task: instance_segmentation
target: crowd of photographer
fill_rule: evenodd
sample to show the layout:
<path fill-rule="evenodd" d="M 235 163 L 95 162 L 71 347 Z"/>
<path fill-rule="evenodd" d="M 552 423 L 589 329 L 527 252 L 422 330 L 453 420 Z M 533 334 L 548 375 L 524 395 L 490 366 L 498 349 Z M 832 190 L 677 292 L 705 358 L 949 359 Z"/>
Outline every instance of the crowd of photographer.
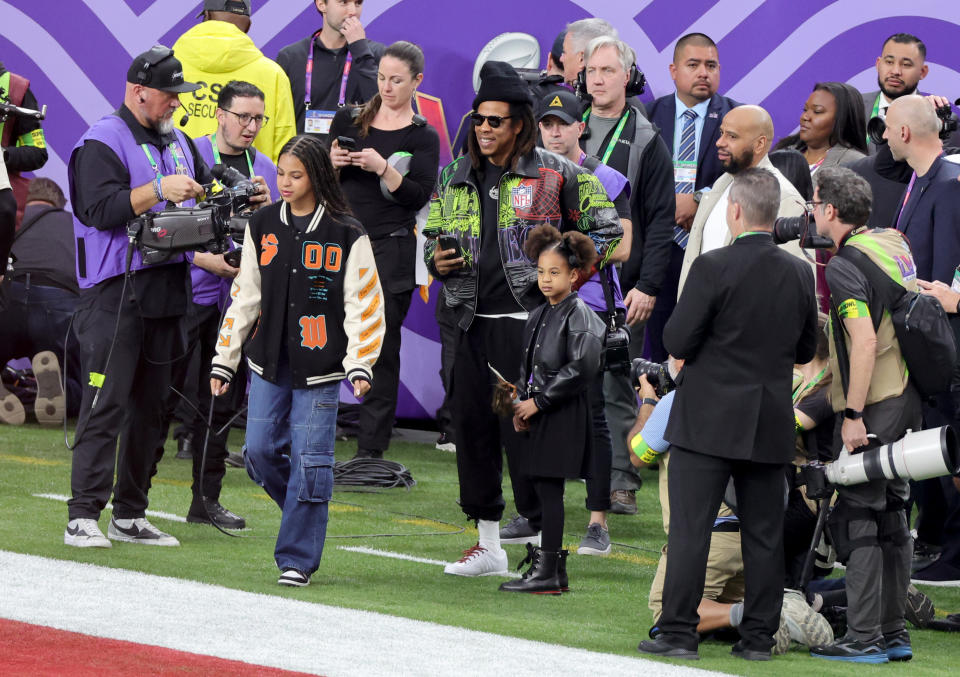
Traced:
<path fill-rule="evenodd" d="M 644 75 L 614 26 L 601 19 L 576 20 L 557 36 L 539 80 L 495 59 L 481 65 L 463 154 L 439 168 L 439 136 L 411 103 L 428 70 L 420 47 L 403 41 L 386 46 L 365 38 L 361 0 L 315 0 L 323 27 L 268 60 L 250 40 L 250 0 L 206 0 L 201 21 L 169 49 L 159 45 L 137 56 L 128 69 L 122 105 L 92 125 L 68 159 L 73 230 L 61 191 L 42 177 L 28 185 L 18 173 L 40 168 L 46 158 L 38 108 L 25 80 L 0 69 L 4 164 L 0 164 L 0 261 L 13 246 L 0 306 L 0 361 L 33 356 L 36 418 L 46 424 L 77 414 L 65 544 L 108 549 L 114 541 L 171 547 L 180 542 L 145 519 L 149 490 L 174 416 L 182 420 L 181 450 L 192 447 L 193 481 L 188 521 L 241 530 L 247 521 L 219 503 L 230 427 L 246 408 L 246 441 L 241 464 L 283 512 L 275 552 L 281 586 L 306 586 L 320 565 L 334 480 L 334 446 L 340 384 L 346 380 L 361 403 L 356 459 L 382 459 L 389 446 L 399 389 L 401 329 L 414 293 L 418 227 L 426 239 L 422 262 L 443 287 L 436 306 L 445 356 L 442 443 L 455 445 L 461 510 L 477 523 L 478 541 L 443 571 L 464 577 L 505 574 L 506 544 L 527 543 L 526 572 L 500 590 L 559 595 L 571 589 L 564 547 L 564 481 L 586 479 L 588 522 L 577 554 L 611 553 L 609 513 L 635 514 L 640 467 L 657 465 L 666 542 L 648 599 L 655 623 L 640 652 L 693 660 L 702 634 L 733 637 L 733 656 L 763 661 L 799 642 L 816 658 L 871 663 L 912 658 L 905 620 L 930 625 L 933 608 L 912 583 L 960 583 L 960 485 L 948 479 L 960 470 L 957 341 L 960 331 L 960 170 L 943 141 L 960 145 L 948 100 L 915 94 L 927 68 L 924 42 L 905 32 L 888 37 L 877 60 L 879 91 L 865 96 L 844 82 L 819 81 L 802 107 L 798 133 L 779 140 L 767 110 L 720 96 L 718 47 L 705 33 L 678 39 L 669 71 L 677 90 L 643 106 Z M 0 422 L 23 423 L 27 401 L 0 384 Z M 504 451 L 518 514 L 502 528 Z M 113 511 L 105 536 L 98 520 L 112 496 Z M 834 560 L 847 566 L 844 580 L 828 579 Z M 180 118 L 181 94 L 198 93 Z M 917 545 L 909 528 L 915 506 Z"/>

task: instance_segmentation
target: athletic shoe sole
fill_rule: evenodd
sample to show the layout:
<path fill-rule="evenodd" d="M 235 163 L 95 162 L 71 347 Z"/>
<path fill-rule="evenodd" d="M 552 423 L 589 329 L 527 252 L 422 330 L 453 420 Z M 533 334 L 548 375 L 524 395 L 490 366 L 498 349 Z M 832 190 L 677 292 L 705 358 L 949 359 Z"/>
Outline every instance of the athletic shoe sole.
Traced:
<path fill-rule="evenodd" d="M 577 555 L 583 555 L 606 556 L 610 554 L 613 547 L 609 546 L 604 550 L 594 548 L 587 546 L 579 546 L 577 550 Z"/>
<path fill-rule="evenodd" d="M 0 383 L 0 422 L 9 425 L 22 425 L 25 421 L 25 411 L 23 405 L 18 398 L 7 390 Z"/>
<path fill-rule="evenodd" d="M 510 572 L 505 569 L 501 571 L 497 571 L 481 573 L 463 573 L 452 571 L 448 571 L 445 567 L 444 574 L 465 577 L 474 577 L 497 576 L 513 576 Z"/>
<path fill-rule="evenodd" d="M 887 663 L 889 660 L 887 654 L 871 656 L 828 656 L 811 653 L 810 655 L 815 658 L 837 661 L 874 664 Z"/>
<path fill-rule="evenodd" d="M 38 390 L 34 408 L 35 415 L 39 423 L 43 425 L 55 425 L 63 422 L 66 409 L 65 400 L 61 384 L 61 374 L 57 356 L 51 351 L 42 351 L 34 356 L 32 360 L 32 367 L 38 386 Z"/>
<path fill-rule="evenodd" d="M 111 542 L 104 537 L 102 541 L 99 539 L 90 537 L 86 535 L 72 535 L 65 531 L 64 536 L 64 544 L 70 546 L 84 548 L 112 548 Z"/>
<path fill-rule="evenodd" d="M 911 648 L 893 649 L 888 648 L 887 651 L 888 660 L 896 662 L 903 662 L 910 661 L 913 656 Z"/>
<path fill-rule="evenodd" d="M 305 580 L 299 577 L 293 578 L 281 575 L 278 580 L 278 585 L 289 587 L 304 587 L 308 586 L 310 582 L 309 577 Z"/>
<path fill-rule="evenodd" d="M 932 581 L 916 579 L 911 579 L 911 583 L 918 585 L 940 587 L 960 587 L 960 580 L 954 580 Z"/>
<path fill-rule="evenodd" d="M 124 534 L 115 530 L 112 522 L 108 530 L 107 537 L 111 540 L 116 541 L 144 545 L 171 547 L 180 546 L 179 542 L 175 537 L 168 535 L 161 538 L 142 538 L 135 536 Z"/>

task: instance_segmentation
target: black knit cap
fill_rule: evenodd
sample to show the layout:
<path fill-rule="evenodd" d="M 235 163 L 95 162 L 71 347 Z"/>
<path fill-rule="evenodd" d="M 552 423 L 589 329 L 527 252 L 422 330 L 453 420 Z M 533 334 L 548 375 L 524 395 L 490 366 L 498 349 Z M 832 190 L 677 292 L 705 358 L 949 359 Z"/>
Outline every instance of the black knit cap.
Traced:
<path fill-rule="evenodd" d="M 503 102 L 525 104 L 532 107 L 532 100 L 529 88 L 526 83 L 509 63 L 498 61 L 488 61 L 481 67 L 480 76 L 481 83 L 479 90 L 472 104 L 473 111 L 477 109 L 480 103 L 487 101 L 499 101 Z"/>

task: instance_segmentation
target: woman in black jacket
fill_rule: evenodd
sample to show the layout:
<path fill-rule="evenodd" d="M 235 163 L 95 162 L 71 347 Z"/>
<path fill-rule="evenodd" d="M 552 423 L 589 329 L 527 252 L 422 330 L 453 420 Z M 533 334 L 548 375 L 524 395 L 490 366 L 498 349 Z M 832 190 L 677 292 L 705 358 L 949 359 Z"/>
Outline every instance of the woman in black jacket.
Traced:
<path fill-rule="evenodd" d="M 354 213 L 370 236 L 385 298 L 386 333 L 380 356 L 374 370 L 374 386 L 361 404 L 360 411 L 357 457 L 381 458 L 388 446 L 396 408 L 400 366 L 401 326 L 409 308 L 415 283 L 416 214 L 429 200 L 438 173 L 439 137 L 423 117 L 413 113 L 412 96 L 423 78 L 423 52 L 414 44 L 400 41 L 391 45 L 385 51 L 378 66 L 378 94 L 361 108 L 341 109 L 334 118 L 330 132 L 332 162 L 339 171 L 341 185 Z"/>
<path fill-rule="evenodd" d="M 589 275 L 598 252 L 589 237 L 574 231 L 562 234 L 551 225 L 536 227 L 529 235 L 524 247 L 526 255 L 537 262 L 538 285 L 547 302 L 531 312 L 525 326 L 520 380 L 516 383 L 521 399 L 514 405 L 514 425 L 518 432 L 529 431 L 529 442 L 524 457 L 524 471 L 529 475 L 540 500 L 542 515 L 541 548 L 527 546 L 532 566 L 521 579 L 502 584 L 499 589 L 507 591 L 560 594 L 567 586 L 565 567 L 561 560 L 567 553 L 561 551 L 564 517 L 563 495 L 565 479 L 584 477 L 589 466 L 592 444 L 592 417 L 588 394 L 590 384 L 599 373 L 605 324 L 571 289 L 577 280 Z"/>

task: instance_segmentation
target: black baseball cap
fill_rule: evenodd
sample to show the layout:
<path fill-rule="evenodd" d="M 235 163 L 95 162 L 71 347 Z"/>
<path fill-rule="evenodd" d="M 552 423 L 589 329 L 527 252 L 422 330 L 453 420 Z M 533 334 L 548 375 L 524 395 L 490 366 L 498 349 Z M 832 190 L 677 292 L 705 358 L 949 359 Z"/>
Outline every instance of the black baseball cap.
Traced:
<path fill-rule="evenodd" d="M 567 124 L 571 124 L 582 121 L 581 101 L 571 92 L 563 89 L 547 95 L 542 100 L 542 112 L 538 119 L 538 122 L 550 116 L 555 116 Z"/>
<path fill-rule="evenodd" d="M 174 55 L 173 50 L 161 45 L 156 45 L 151 49 L 135 57 L 127 73 L 127 82 L 137 84 L 167 92 L 184 93 L 191 92 L 201 88 L 201 85 L 184 81 L 182 64 Z"/>
<path fill-rule="evenodd" d="M 202 17 L 204 12 L 209 11 L 217 11 L 228 12 L 249 17 L 251 13 L 250 0 L 204 0 L 203 9 L 197 18 Z"/>

